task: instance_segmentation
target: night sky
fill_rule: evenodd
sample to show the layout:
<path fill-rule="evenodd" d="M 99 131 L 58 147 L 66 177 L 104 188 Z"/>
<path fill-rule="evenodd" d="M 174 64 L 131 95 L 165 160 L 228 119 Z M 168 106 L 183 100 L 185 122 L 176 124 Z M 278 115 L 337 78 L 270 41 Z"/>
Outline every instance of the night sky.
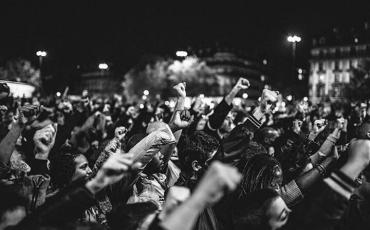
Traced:
<path fill-rule="evenodd" d="M 297 48 L 297 64 L 303 66 L 307 65 L 307 60 L 312 42 L 312 36 L 331 30 L 335 26 L 340 27 L 361 26 L 364 21 L 370 19 L 370 4 L 351 1 L 344 3 L 337 1 L 327 4 L 317 1 L 299 1 L 274 4 L 268 2 L 284 2 L 282 1 L 267 1 L 257 4 L 253 1 L 225 1 L 217 3 L 210 1 L 173 1 L 169 2 L 159 1 L 135 1 L 135 5 L 125 3 L 129 1 L 67 1 L 34 1 L 0 0 L 0 24 L 1 28 L 0 45 L 0 65 L 10 58 L 23 57 L 37 64 L 35 53 L 39 48 L 49 51 L 45 64 L 49 72 L 66 74 L 78 65 L 88 68 L 102 61 L 110 63 L 115 69 L 123 72 L 137 63 L 144 54 L 172 55 L 177 49 L 194 49 L 212 47 L 227 47 L 235 49 L 247 55 L 262 59 L 267 58 L 272 69 L 277 71 L 274 77 L 279 80 L 285 78 L 280 66 L 286 66 L 290 59 L 291 49 L 285 38 L 291 32 L 295 32 L 304 38 Z"/>

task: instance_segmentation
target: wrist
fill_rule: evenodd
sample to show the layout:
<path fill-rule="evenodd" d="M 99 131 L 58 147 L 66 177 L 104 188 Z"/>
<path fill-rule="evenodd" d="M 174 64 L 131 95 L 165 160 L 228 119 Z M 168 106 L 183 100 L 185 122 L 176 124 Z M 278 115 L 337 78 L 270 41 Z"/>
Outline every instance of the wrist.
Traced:
<path fill-rule="evenodd" d="M 206 200 L 201 194 L 199 195 L 196 193 L 192 196 L 186 201 L 185 202 L 189 208 L 190 208 L 195 211 L 199 211 L 200 212 L 206 208 Z"/>
<path fill-rule="evenodd" d="M 346 163 L 339 171 L 341 172 L 352 180 L 354 181 L 360 174 L 362 172 L 363 166 L 355 164 L 350 164 Z"/>
<path fill-rule="evenodd" d="M 172 132 L 173 133 L 179 130 L 179 129 L 174 123 L 170 122 L 168 125 Z"/>
<path fill-rule="evenodd" d="M 40 160 L 48 160 L 48 153 L 44 153 L 38 152 L 39 153 L 35 153 L 35 159 Z"/>
<path fill-rule="evenodd" d="M 314 141 L 317 136 L 315 132 L 310 132 L 310 134 L 308 136 L 308 140 L 313 141 Z"/>
<path fill-rule="evenodd" d="M 21 131 L 20 132 L 25 128 L 25 124 L 23 124 L 18 121 L 13 121 L 12 126 L 13 129 L 17 131 Z"/>
<path fill-rule="evenodd" d="M 182 110 L 180 111 L 184 110 L 184 106 L 186 97 L 185 96 L 181 96 L 177 98 L 177 103 L 175 109 L 176 110 Z"/>
<path fill-rule="evenodd" d="M 96 194 L 100 191 L 105 187 L 105 184 L 102 179 L 98 179 L 99 174 L 98 176 L 97 174 L 96 177 L 95 177 L 91 180 L 87 182 L 85 186 L 86 186 L 86 187 L 92 194 Z"/>
<path fill-rule="evenodd" d="M 252 114 L 258 121 L 262 120 L 262 119 L 264 115 L 260 106 L 259 106 L 255 108 Z"/>

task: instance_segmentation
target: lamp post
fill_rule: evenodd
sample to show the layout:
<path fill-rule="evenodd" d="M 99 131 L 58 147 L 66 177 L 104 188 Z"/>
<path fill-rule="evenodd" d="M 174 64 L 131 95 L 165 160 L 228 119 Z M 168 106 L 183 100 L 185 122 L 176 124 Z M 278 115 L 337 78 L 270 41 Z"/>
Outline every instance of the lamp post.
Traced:
<path fill-rule="evenodd" d="M 43 58 L 47 56 L 47 52 L 43 50 L 40 50 L 36 52 L 36 56 L 40 57 L 39 58 L 39 70 L 40 74 L 41 84 L 44 85 L 44 81 L 42 77 L 42 68 Z"/>
<path fill-rule="evenodd" d="M 37 57 L 38 55 L 39 59 L 39 63 L 40 69 L 41 69 L 43 58 L 47 56 L 47 52 L 45 51 L 37 51 L 36 54 Z"/>
<path fill-rule="evenodd" d="M 292 76 L 294 80 L 295 70 L 295 65 L 296 53 L 296 49 L 297 43 L 301 42 L 302 38 L 296 35 L 290 35 L 287 37 L 287 41 L 291 43 L 292 43 L 292 70 L 293 68 L 292 74 Z"/>

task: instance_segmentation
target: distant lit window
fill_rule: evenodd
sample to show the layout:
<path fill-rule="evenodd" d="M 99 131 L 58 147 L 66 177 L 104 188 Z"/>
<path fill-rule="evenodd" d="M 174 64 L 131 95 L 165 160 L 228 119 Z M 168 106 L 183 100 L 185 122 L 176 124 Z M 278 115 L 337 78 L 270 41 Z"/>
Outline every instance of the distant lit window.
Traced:
<path fill-rule="evenodd" d="M 314 49 L 311 51 L 311 55 L 315 57 L 318 56 L 319 56 L 320 52 L 318 49 Z"/>
<path fill-rule="evenodd" d="M 322 45 L 323 45 L 327 42 L 326 41 L 325 37 L 321 37 L 319 40 L 319 44 Z"/>
<path fill-rule="evenodd" d="M 320 82 L 324 82 L 325 80 L 325 74 L 324 76 L 323 74 L 319 76 L 319 80 Z"/>
<path fill-rule="evenodd" d="M 340 74 L 336 73 L 335 75 L 334 73 L 334 82 L 336 83 L 340 83 L 341 78 L 340 80 Z"/>

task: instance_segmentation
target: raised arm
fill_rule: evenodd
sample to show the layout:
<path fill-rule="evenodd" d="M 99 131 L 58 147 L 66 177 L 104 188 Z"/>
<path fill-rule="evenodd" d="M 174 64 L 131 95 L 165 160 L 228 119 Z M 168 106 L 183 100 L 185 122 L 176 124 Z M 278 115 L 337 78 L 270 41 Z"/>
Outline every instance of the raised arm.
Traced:
<path fill-rule="evenodd" d="M 173 230 L 171 229 L 182 230 L 188 230 L 192 229 L 201 212 L 206 208 L 212 206 L 222 198 L 225 192 L 234 191 L 241 180 L 241 176 L 237 169 L 215 161 L 209 168 L 190 198 L 183 203 L 171 213 L 167 215 L 159 225 L 162 229 Z"/>
<path fill-rule="evenodd" d="M 36 119 L 39 114 L 40 110 L 39 111 L 39 106 L 29 105 L 28 105 L 18 108 L 17 112 L 17 116 L 16 116 L 11 128 L 7 135 L 1 140 L 0 145 L 0 162 L 5 165 L 9 164 L 10 158 L 15 148 L 15 145 L 25 126 L 30 124 Z"/>
<path fill-rule="evenodd" d="M 58 194 L 56 199 L 51 200 L 39 208 L 33 213 L 25 218 L 21 223 L 17 225 L 15 229 L 29 229 L 30 226 L 37 228 L 41 226 L 59 226 L 71 221 L 77 220 L 85 210 L 94 205 L 96 202 L 95 196 L 106 187 L 120 181 L 126 175 L 133 173 L 141 166 L 140 163 L 134 163 L 132 154 L 122 154 L 119 150 L 111 156 L 108 159 L 102 166 L 94 178 L 93 178 L 86 183 L 83 181 L 78 181 L 66 190 Z"/>
<path fill-rule="evenodd" d="M 249 88 L 250 84 L 248 80 L 244 78 L 239 78 L 238 82 L 236 84 L 232 89 L 216 107 L 213 114 L 209 117 L 209 122 L 208 120 L 207 127 L 212 131 L 216 130 L 220 128 L 223 122 L 232 108 L 232 103 L 234 99 L 240 90 Z"/>

